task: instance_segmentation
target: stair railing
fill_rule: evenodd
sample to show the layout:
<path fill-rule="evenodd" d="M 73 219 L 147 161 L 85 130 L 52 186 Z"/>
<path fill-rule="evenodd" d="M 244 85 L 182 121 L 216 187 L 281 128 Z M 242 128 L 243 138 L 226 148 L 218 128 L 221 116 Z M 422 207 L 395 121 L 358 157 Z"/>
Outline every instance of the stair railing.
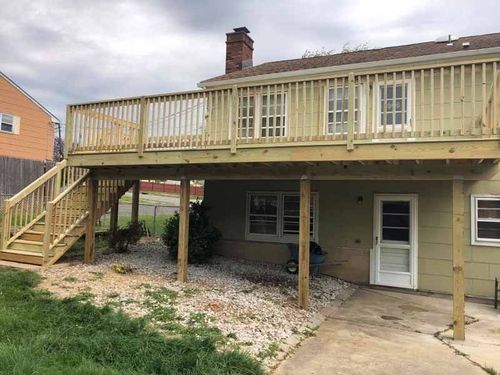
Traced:
<path fill-rule="evenodd" d="M 47 209 L 45 219 L 43 250 L 44 264 L 47 264 L 52 251 L 62 241 L 78 226 L 84 223 L 88 215 L 88 200 L 89 172 L 86 172 L 63 192 L 53 200 L 47 204 Z M 99 180 L 98 185 L 97 200 L 97 218 L 101 217 L 122 194 L 130 187 L 125 180 Z M 58 257 L 61 255 L 54 252 L 54 256 Z"/>
<path fill-rule="evenodd" d="M 86 183 L 90 172 L 88 170 L 64 190 L 65 191 L 60 194 L 51 201 L 47 203 L 47 207 L 45 215 L 45 222 L 43 242 L 43 251 L 44 263 L 48 261 L 49 252 L 69 233 L 78 225 L 81 224 L 87 215 L 88 211 L 87 209 L 88 205 L 86 189 Z"/>
<path fill-rule="evenodd" d="M 58 163 L 43 175 L 34 181 L 12 197 L 4 201 L 4 217 L 0 239 L 0 249 L 5 249 L 11 243 L 19 237 L 44 216 L 47 208 L 47 203 L 51 201 L 88 170 L 76 167 L 68 167 L 66 160 Z"/>

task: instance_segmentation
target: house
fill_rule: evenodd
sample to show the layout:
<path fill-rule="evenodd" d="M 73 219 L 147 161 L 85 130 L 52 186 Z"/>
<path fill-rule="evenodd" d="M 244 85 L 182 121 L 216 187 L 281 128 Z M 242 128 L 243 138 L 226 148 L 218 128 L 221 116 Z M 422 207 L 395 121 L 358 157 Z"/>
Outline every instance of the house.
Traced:
<path fill-rule="evenodd" d="M 54 128 L 59 125 L 59 120 L 17 84 L 0 71 L 0 200 L 16 193 L 41 175 L 52 166 L 54 142 Z"/>
<path fill-rule="evenodd" d="M 286 243 L 299 242 L 298 283 L 298 305 L 308 307 L 310 239 L 316 241 L 329 253 L 320 271 L 355 282 L 453 294 L 454 305 L 453 316 L 455 338 L 464 338 L 464 299 L 466 295 L 492 297 L 493 279 L 500 269 L 500 176 L 498 164 L 500 157 L 500 33 L 473 36 L 325 56 L 273 62 L 253 66 L 253 41 L 244 27 L 227 34 L 226 74 L 199 83 L 200 90 L 72 104 L 67 108 L 66 159 L 18 195 L 6 201 L 7 209 L 0 246 L 2 259 L 52 265 L 80 235 L 86 234 L 85 261 L 94 261 L 95 220 L 116 203 L 121 194 L 140 179 L 177 179 L 181 181 L 178 280 L 187 280 L 189 180 L 205 180 L 205 202 L 212 208 L 211 215 L 224 237 L 219 249 L 222 254 L 283 264 L 289 257 Z M 39 196 L 43 185 L 56 187 Z"/>

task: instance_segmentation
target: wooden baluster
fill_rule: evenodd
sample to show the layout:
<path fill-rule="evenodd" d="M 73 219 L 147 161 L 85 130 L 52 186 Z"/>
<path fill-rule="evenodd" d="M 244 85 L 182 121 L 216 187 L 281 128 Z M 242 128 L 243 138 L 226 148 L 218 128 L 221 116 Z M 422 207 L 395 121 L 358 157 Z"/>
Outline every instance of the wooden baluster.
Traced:
<path fill-rule="evenodd" d="M 476 134 L 476 68 L 475 64 L 471 64 L 471 99 L 472 105 L 471 132 L 472 134 Z"/>
<path fill-rule="evenodd" d="M 439 125 L 440 127 L 439 132 L 439 136 L 442 136 L 444 133 L 444 76 L 445 72 L 444 67 L 441 67 L 440 70 L 440 118 Z"/>
<path fill-rule="evenodd" d="M 145 97 L 140 98 L 140 116 L 138 134 L 136 148 L 137 146 L 137 151 L 140 157 L 142 157 L 144 152 L 144 144 L 145 140 L 144 139 L 145 129 L 147 126 L 147 120 L 148 116 L 147 105 L 148 105 L 147 101 Z"/>
<path fill-rule="evenodd" d="M 300 129 L 299 120 L 299 99 L 300 91 L 299 82 L 295 82 L 295 104 L 294 108 L 295 115 L 294 136 L 293 141 L 298 141 L 299 135 L 299 127 Z M 261 115 L 257 113 L 257 107 L 256 109 L 256 116 L 257 116 Z M 259 136 L 258 133 L 257 136 Z"/>
<path fill-rule="evenodd" d="M 460 91 L 461 113 L 461 120 L 460 131 L 460 135 L 464 135 L 465 133 L 465 69 L 464 65 L 461 65 L 460 76 Z"/>
<path fill-rule="evenodd" d="M 482 91 L 481 89 L 482 95 L 482 114 L 481 133 L 479 134 L 484 134 L 487 125 L 486 112 L 487 105 L 486 88 L 486 63 L 482 63 Z"/>
<path fill-rule="evenodd" d="M 401 137 L 405 138 L 406 128 L 409 124 L 409 121 L 407 108 L 409 108 L 409 93 L 407 89 L 406 91 L 406 72 L 402 70 L 401 77 L 401 94 L 402 98 L 401 111 Z"/>
<path fill-rule="evenodd" d="M 323 135 L 322 139 L 327 139 L 328 137 L 329 109 L 329 92 L 330 80 L 326 78 L 325 85 L 323 103 L 324 110 L 323 115 Z"/>
<path fill-rule="evenodd" d="M 303 104 L 302 115 L 302 137 L 301 141 L 303 141 L 306 139 L 306 135 L 307 115 L 307 81 L 302 82 L 302 96 L 303 96 L 302 100 Z"/>
<path fill-rule="evenodd" d="M 492 134 L 497 134 L 498 124 L 498 94 L 499 88 L 498 83 L 498 79 L 497 62 L 492 62 L 492 75 L 493 79 L 492 94 L 492 103 L 491 107 L 492 119 L 491 126 L 492 130 Z"/>
<path fill-rule="evenodd" d="M 233 85 L 232 90 L 232 114 L 231 119 L 232 117 L 231 123 L 232 121 L 231 128 L 231 154 L 236 154 L 237 143 L 237 139 L 238 109 L 238 89 L 236 85 Z"/>
<path fill-rule="evenodd" d="M 450 69 L 450 124 L 449 126 L 450 130 L 450 134 L 448 135 L 453 135 L 455 130 L 454 119 L 455 118 L 454 107 L 455 98 L 454 91 L 454 87 L 455 73 L 454 66 L 451 66 Z"/>
<path fill-rule="evenodd" d="M 310 81 L 310 101 L 309 106 L 310 110 L 309 121 L 309 134 L 308 138 L 310 142 L 312 139 L 314 123 L 314 81 Z"/>
<path fill-rule="evenodd" d="M 435 91 L 434 93 L 435 87 L 435 81 L 434 70 L 435 69 L 431 68 L 430 73 L 430 98 L 431 104 L 430 108 L 431 116 L 431 137 L 434 136 L 434 131 L 435 113 L 434 109 L 435 103 Z"/>
<path fill-rule="evenodd" d="M 354 150 L 354 132 L 355 110 L 355 78 L 354 73 L 349 73 L 348 84 L 348 117 L 347 121 L 348 125 L 347 134 L 347 150 L 350 151 Z"/>
<path fill-rule="evenodd" d="M 425 126 L 425 71 L 422 69 L 420 72 L 420 107 L 421 108 L 420 115 L 421 122 L 420 133 L 423 137 L 424 136 Z M 415 129 L 417 126 L 417 122 L 415 122 Z M 411 135 L 414 136 L 416 135 Z"/>

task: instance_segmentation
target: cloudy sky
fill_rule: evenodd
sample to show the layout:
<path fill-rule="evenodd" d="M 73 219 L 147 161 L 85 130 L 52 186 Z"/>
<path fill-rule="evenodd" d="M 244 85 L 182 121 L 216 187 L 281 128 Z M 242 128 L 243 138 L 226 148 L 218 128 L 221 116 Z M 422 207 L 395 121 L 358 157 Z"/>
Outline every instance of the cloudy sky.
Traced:
<path fill-rule="evenodd" d="M 345 42 L 353 46 L 366 42 L 371 48 L 431 40 L 449 33 L 459 36 L 499 32 L 500 1 L 496 0 L 469 1 L 459 0 L 381 0 L 375 1 L 335 0 L 215 0 L 211 1 L 191 0 L 0 0 L 0 69 L 36 98 L 64 122 L 65 105 L 69 103 L 99 99 L 194 89 L 199 81 L 223 73 L 225 53 L 225 33 L 237 26 L 248 26 L 255 41 L 254 65 L 266 61 L 300 57 L 306 49 L 317 50 L 322 48 L 340 50 Z"/>

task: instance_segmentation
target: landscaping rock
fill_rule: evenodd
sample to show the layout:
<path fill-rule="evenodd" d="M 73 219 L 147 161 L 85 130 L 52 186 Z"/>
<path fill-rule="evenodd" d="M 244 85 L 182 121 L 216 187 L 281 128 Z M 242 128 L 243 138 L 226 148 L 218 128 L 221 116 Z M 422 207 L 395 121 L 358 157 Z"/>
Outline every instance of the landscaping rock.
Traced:
<path fill-rule="evenodd" d="M 188 275 L 189 281 L 183 284 L 176 281 L 176 263 L 168 259 L 166 248 L 158 243 L 150 242 L 131 246 L 129 253 L 98 255 L 95 264 L 89 265 L 78 263 L 62 263 L 40 271 L 43 279 L 40 287 L 47 289 L 62 298 L 78 296 L 100 306 L 109 305 L 133 317 L 153 316 L 152 312 L 174 309 L 178 324 L 186 325 L 203 324 L 217 328 L 243 350 L 247 351 L 264 362 L 268 366 L 274 366 L 277 360 L 285 357 L 287 352 L 293 348 L 291 342 L 295 343 L 312 333 L 322 319 L 320 310 L 346 298 L 355 289 L 351 284 L 328 276 L 320 275 L 311 279 L 310 309 L 306 310 L 299 309 L 296 304 L 297 288 L 297 275 L 288 274 L 283 266 L 215 256 L 209 264 L 189 266 Z M 114 271 L 116 264 L 127 264 L 133 269 L 133 273 L 119 274 Z M 161 298 L 152 302 L 153 290 Z M 155 315 L 153 321 L 160 324 L 162 320 Z M 163 298 L 166 291 L 169 298 Z"/>

